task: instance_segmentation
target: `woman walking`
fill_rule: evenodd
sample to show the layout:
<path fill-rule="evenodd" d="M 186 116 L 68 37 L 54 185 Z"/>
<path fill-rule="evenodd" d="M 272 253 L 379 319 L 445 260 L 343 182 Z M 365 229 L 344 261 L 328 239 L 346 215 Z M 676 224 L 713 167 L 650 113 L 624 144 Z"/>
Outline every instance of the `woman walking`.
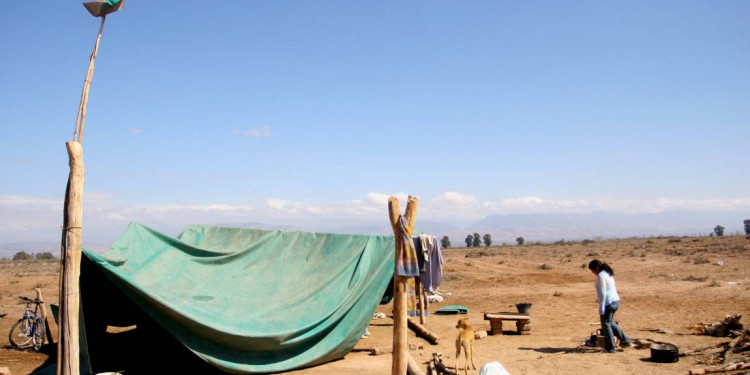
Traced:
<path fill-rule="evenodd" d="M 614 320 L 614 315 L 618 308 L 620 299 L 616 289 L 613 269 L 606 263 L 594 259 L 589 263 L 588 268 L 597 278 L 596 286 L 602 334 L 604 338 L 606 352 L 615 353 L 615 348 L 614 337 L 619 338 L 621 347 L 630 347 L 631 343 L 630 340 Z"/>

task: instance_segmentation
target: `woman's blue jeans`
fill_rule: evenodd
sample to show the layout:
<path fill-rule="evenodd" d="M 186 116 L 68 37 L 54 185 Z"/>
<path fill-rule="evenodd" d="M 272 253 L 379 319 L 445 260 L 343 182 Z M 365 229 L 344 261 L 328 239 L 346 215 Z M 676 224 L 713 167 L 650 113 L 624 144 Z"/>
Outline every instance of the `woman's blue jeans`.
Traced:
<path fill-rule="evenodd" d="M 617 323 L 614 320 L 614 315 L 619 307 L 619 302 L 613 302 L 605 307 L 605 314 L 600 315 L 602 334 L 604 336 L 605 350 L 610 351 L 614 351 L 615 349 L 614 337 L 617 337 L 621 343 L 627 344 L 631 341 L 624 333 Z"/>

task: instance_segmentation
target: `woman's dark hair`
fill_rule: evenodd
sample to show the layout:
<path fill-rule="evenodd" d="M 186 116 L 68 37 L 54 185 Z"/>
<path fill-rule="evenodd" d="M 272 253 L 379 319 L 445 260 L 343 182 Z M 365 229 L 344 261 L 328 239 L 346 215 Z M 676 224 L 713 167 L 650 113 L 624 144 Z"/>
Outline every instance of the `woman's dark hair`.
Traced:
<path fill-rule="evenodd" d="M 596 259 L 594 259 L 589 263 L 588 268 L 592 271 L 603 270 L 610 274 L 612 276 L 614 276 L 614 272 L 612 268 L 606 263 L 600 261 Z"/>

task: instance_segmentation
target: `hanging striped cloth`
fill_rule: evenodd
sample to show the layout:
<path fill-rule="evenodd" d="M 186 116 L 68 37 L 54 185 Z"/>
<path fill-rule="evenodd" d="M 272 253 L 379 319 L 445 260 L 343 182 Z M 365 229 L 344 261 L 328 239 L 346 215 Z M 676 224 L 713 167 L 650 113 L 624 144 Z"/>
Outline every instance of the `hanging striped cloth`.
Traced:
<path fill-rule="evenodd" d="M 401 214 L 399 217 L 399 234 L 402 241 L 403 245 L 398 251 L 399 251 L 396 261 L 396 274 L 400 276 L 412 277 L 420 275 L 416 251 L 407 230 L 408 226 L 406 218 Z"/>

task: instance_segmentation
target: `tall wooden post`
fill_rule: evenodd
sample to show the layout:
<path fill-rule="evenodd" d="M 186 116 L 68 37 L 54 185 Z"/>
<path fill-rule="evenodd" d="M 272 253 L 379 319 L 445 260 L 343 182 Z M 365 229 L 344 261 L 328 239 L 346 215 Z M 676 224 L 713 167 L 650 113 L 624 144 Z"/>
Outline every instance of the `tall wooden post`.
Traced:
<path fill-rule="evenodd" d="M 79 365 L 79 306 L 80 301 L 79 288 L 81 249 L 82 203 L 84 176 L 83 154 L 81 143 L 70 141 L 65 144 L 68 152 L 70 171 L 64 204 L 64 214 L 61 250 L 60 301 L 60 319 L 58 343 L 57 375 L 76 375 L 80 374 Z"/>
<path fill-rule="evenodd" d="M 115 12 L 122 7 L 124 0 L 100 0 L 83 3 L 84 7 L 95 17 L 102 17 L 94 47 L 91 54 L 79 104 L 73 140 L 66 143 L 69 159 L 70 172 L 66 190 L 61 244 L 60 297 L 60 310 L 57 365 L 57 375 L 80 375 L 80 341 L 79 314 L 80 302 L 79 287 L 81 252 L 82 201 L 84 177 L 84 170 L 82 146 L 89 92 L 94 72 L 94 66 L 107 14 Z"/>
<path fill-rule="evenodd" d="M 408 353 L 407 334 L 408 326 L 407 317 L 406 282 L 408 277 L 397 275 L 394 268 L 394 280 L 393 317 L 394 321 L 393 348 L 392 375 L 406 375 L 408 363 Z M 402 251 L 403 243 L 399 226 L 399 219 L 400 211 L 399 202 L 396 197 L 390 197 L 388 202 L 390 221 L 394 232 L 396 245 L 395 248 L 396 266 L 398 263 L 398 254 Z M 415 223 L 417 210 L 417 198 L 409 196 L 406 210 L 404 215 L 407 221 L 406 235 L 410 238 Z"/>

